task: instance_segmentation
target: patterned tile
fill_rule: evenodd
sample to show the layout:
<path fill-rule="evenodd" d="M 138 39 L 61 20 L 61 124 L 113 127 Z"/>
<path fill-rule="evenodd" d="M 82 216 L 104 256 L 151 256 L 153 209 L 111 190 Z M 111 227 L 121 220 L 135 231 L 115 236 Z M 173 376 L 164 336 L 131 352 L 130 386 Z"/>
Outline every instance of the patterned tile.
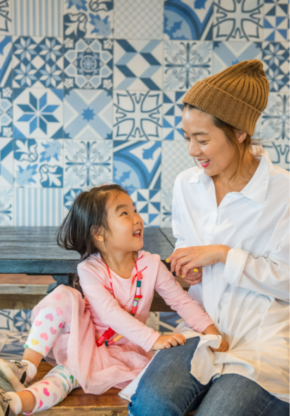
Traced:
<path fill-rule="evenodd" d="M 112 36 L 113 30 L 113 0 L 65 0 L 64 5 L 64 16 L 63 20 L 64 28 L 64 36 L 77 37 L 108 37 Z"/>
<path fill-rule="evenodd" d="M 65 47 L 64 52 L 64 88 L 68 89 L 72 88 L 91 89 L 112 89 L 113 85 L 113 42 L 109 39 L 103 39 L 99 40 L 95 39 L 77 39 L 65 38 L 64 43 Z"/>
<path fill-rule="evenodd" d="M 153 189 L 152 190 L 144 189 L 139 189 L 131 192 L 130 191 L 130 195 L 136 207 L 138 212 L 141 216 L 144 222 L 144 226 L 156 227 L 160 227 L 161 221 L 161 191 Z"/>
<path fill-rule="evenodd" d="M 66 216 L 71 208 L 73 203 L 75 199 L 81 192 L 85 190 L 84 188 L 67 188 L 63 191 L 64 193 L 63 198 L 64 216 Z"/>
<path fill-rule="evenodd" d="M 24 352 L 24 348 L 25 340 L 26 342 L 28 336 L 28 332 L 17 332 L 15 330 L 11 331 L 1 331 L 1 335 L 6 335 L 5 344 L 2 350 L 0 355 L 3 359 L 7 360 L 16 359 L 21 360 Z"/>
<path fill-rule="evenodd" d="M 182 101 L 184 94 L 185 96 L 186 91 L 180 91 L 176 92 L 169 92 L 163 93 L 163 140 L 183 140 L 184 136 L 182 128 L 182 114 L 183 106 Z"/>
<path fill-rule="evenodd" d="M 71 141 L 65 141 L 64 148 L 65 161 L 64 186 L 67 187 L 73 188 L 98 186 L 106 182 L 111 183 L 112 181 L 112 141 L 95 141 L 83 140 L 81 141 L 73 140 Z"/>
<path fill-rule="evenodd" d="M 13 49 L 13 66 L 14 70 L 13 87 L 40 87 L 63 88 L 63 47 L 61 38 L 46 37 L 44 38 L 21 36 L 23 37 L 14 38 Z"/>
<path fill-rule="evenodd" d="M 1 0 L 0 3 L 0 31 L 1 35 L 12 34 L 12 20 L 11 5 L 11 1 L 7 0 Z"/>
<path fill-rule="evenodd" d="M 263 26 L 263 0 L 253 0 L 250 2 L 247 0 L 216 0 L 214 14 L 214 18 L 213 39 L 222 41 L 235 40 L 257 41 L 262 40 Z"/>
<path fill-rule="evenodd" d="M 289 80 L 289 48 L 287 42 L 282 43 L 274 42 L 263 42 L 263 58 L 264 68 L 266 72 L 267 77 L 270 83 L 270 92 L 284 92 L 288 91 L 290 85 Z"/>
<path fill-rule="evenodd" d="M 287 35 L 289 8 L 288 4 L 278 0 L 277 2 L 272 1 L 270 2 L 265 2 L 264 7 L 264 30 L 263 28 L 264 36 L 264 41 L 287 41 Z"/>
<path fill-rule="evenodd" d="M 113 165 L 114 167 L 113 182 L 118 184 L 128 189 L 161 189 L 161 142 L 143 141 L 134 142 L 114 141 L 113 144 L 114 148 Z"/>
<path fill-rule="evenodd" d="M 102 90 L 84 90 L 77 89 L 67 91 L 64 98 L 64 135 L 66 138 L 81 139 L 112 139 L 112 125 L 113 111 L 112 96 L 110 91 Z"/>
<path fill-rule="evenodd" d="M 8 187 L 12 187 L 13 185 L 13 140 L 11 139 L 0 139 L 0 186 L 1 188 Z"/>
<path fill-rule="evenodd" d="M 20 332 L 29 331 L 31 327 L 31 310 L 14 310 L 2 309 L 0 312 L 0 331 L 4 330 L 5 331 Z"/>
<path fill-rule="evenodd" d="M 177 175 L 181 172 L 185 170 L 194 166 L 194 161 L 192 157 L 190 157 L 188 151 L 185 140 L 183 142 L 171 141 L 163 141 L 162 146 L 162 189 L 172 190 Z"/>
<path fill-rule="evenodd" d="M 13 31 L 14 35 L 21 36 L 62 36 L 62 16 L 63 0 L 11 0 L 13 11 Z"/>
<path fill-rule="evenodd" d="M 169 41 L 164 43 L 164 90 L 188 90 L 194 83 L 211 75 L 212 67 L 212 48 L 213 50 L 212 42 L 204 42 L 200 41 L 196 42 L 188 41 L 190 42 L 182 41 Z"/>
<path fill-rule="evenodd" d="M 213 75 L 233 65 L 245 60 L 249 60 L 254 59 L 262 60 L 262 42 L 231 41 L 225 42 L 214 42 L 213 47 Z"/>
<path fill-rule="evenodd" d="M 12 211 L 13 203 L 13 190 L 10 188 L 0 188 L 0 226 L 12 226 L 13 224 L 12 220 L 13 216 L 13 209 Z"/>
<path fill-rule="evenodd" d="M 162 69 L 163 43 L 158 40 L 153 40 L 149 41 L 143 40 L 116 40 L 114 48 L 114 88 L 118 90 L 158 90 L 162 89 Z"/>
<path fill-rule="evenodd" d="M 197 0 L 193 1 L 185 0 L 167 0 L 164 4 L 164 33 L 166 39 L 185 40 L 212 40 L 213 10 L 213 0 Z"/>
<path fill-rule="evenodd" d="M 290 150 L 289 141 L 288 143 L 282 140 L 277 140 L 277 141 L 270 143 L 264 144 L 263 146 L 268 152 L 271 160 L 273 164 L 290 171 Z"/>
<path fill-rule="evenodd" d="M 172 225 L 172 205 L 173 191 L 171 190 L 164 190 L 163 188 L 162 193 L 162 199 L 161 208 L 162 206 L 161 213 L 161 227 L 171 227 Z"/>
<path fill-rule="evenodd" d="M 12 90 L 9 86 L 5 88 L 0 88 L 0 136 L 5 137 L 11 137 L 13 133 L 12 127 L 13 125 L 13 118 L 12 95 Z"/>
<path fill-rule="evenodd" d="M 162 93 L 158 91 L 154 92 L 116 91 L 114 95 L 114 139 L 123 140 L 162 140 Z"/>
<path fill-rule="evenodd" d="M 270 93 L 267 106 L 263 113 L 261 117 L 260 138 L 262 140 L 279 140 L 277 139 L 286 140 L 290 140 L 290 131 L 289 108 L 289 99 L 287 94 Z"/>
<path fill-rule="evenodd" d="M 0 36 L 0 85 L 1 87 L 6 86 L 12 86 L 12 37 L 10 36 Z M 1 19 L 1 14 L 0 16 L 0 21 Z"/>
<path fill-rule="evenodd" d="M 15 139 L 14 152 L 15 164 L 14 162 L 15 180 L 15 187 L 31 187 L 58 188 L 63 186 L 63 145 L 62 140 L 46 140 L 24 139 Z"/>
<path fill-rule="evenodd" d="M 115 0 L 114 4 L 115 20 L 115 39 L 163 39 L 163 0 Z"/>
<path fill-rule="evenodd" d="M 15 138 L 63 138 L 63 90 L 57 89 L 40 89 L 32 88 L 20 89 L 14 89 L 13 113 L 14 117 L 14 125 L 13 132 Z"/>
<path fill-rule="evenodd" d="M 14 193 L 14 204 L 15 208 L 14 215 L 15 216 L 14 225 L 19 226 L 60 226 L 62 219 L 62 204 L 63 190 L 58 188 L 15 188 Z"/>

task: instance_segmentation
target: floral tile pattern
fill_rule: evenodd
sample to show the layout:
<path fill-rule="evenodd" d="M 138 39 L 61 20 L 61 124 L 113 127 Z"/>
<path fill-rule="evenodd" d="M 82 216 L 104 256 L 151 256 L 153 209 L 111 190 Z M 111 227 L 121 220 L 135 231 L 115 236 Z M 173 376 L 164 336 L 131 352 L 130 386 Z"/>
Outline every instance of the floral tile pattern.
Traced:
<path fill-rule="evenodd" d="M 0 36 L 0 87 L 7 86 L 11 86 L 12 84 L 12 37 L 10 36 Z"/>
<path fill-rule="evenodd" d="M 252 0 L 250 3 L 246 0 L 216 0 L 215 5 L 213 35 L 213 39 L 223 41 L 236 40 L 257 41 L 262 40 L 263 24 L 263 0 Z"/>
<path fill-rule="evenodd" d="M 13 221 L 13 190 L 10 188 L 0 188 L 0 226 L 12 226 L 13 224 L 12 219 Z"/>
<path fill-rule="evenodd" d="M 0 136 L 9 137 L 11 137 L 13 133 L 12 127 L 13 125 L 13 118 L 12 95 L 12 90 L 9 86 L 5 88 L 0 88 Z"/>
<path fill-rule="evenodd" d="M 183 107 L 182 100 L 186 92 L 187 91 L 180 91 L 176 92 L 169 92 L 163 93 L 163 140 L 183 140 L 184 136 L 182 128 L 182 113 Z"/>
<path fill-rule="evenodd" d="M 154 92 L 116 91 L 114 95 L 114 139 L 121 140 L 162 140 L 162 93 L 158 91 Z"/>
<path fill-rule="evenodd" d="M 113 30 L 113 0 L 64 0 L 64 15 L 63 19 L 64 29 L 63 27 L 64 36 L 77 37 L 111 37 Z"/>
<path fill-rule="evenodd" d="M 197 0 L 193 1 L 181 0 L 166 0 L 164 4 L 164 34 L 166 39 L 179 40 L 212 40 L 213 10 L 213 0 Z"/>
<path fill-rule="evenodd" d="M 0 142 L 0 188 L 8 187 L 12 187 L 13 185 L 13 140 L 11 139 L 1 139 Z"/>
<path fill-rule="evenodd" d="M 278 166 L 289 171 L 290 171 L 290 147 L 289 142 L 287 142 L 280 140 L 276 141 L 268 144 L 268 143 L 263 146 L 268 152 L 271 160 L 273 164 Z"/>
<path fill-rule="evenodd" d="M 180 172 L 185 170 L 194 166 L 194 162 L 193 158 L 189 156 L 185 140 L 183 142 L 177 141 L 164 141 L 162 144 L 162 189 L 172 190 L 173 188 L 174 182 L 177 176 Z"/>
<path fill-rule="evenodd" d="M 110 91 L 102 90 L 85 90 L 75 89 L 75 90 L 67 90 L 64 98 L 64 135 L 66 138 L 81 139 L 112 139 L 112 124 L 113 112 L 112 95 Z"/>
<path fill-rule="evenodd" d="M 268 79 L 270 84 L 270 92 L 276 92 L 289 91 L 289 48 L 287 42 L 263 42 L 263 59 L 264 67 Z"/>
<path fill-rule="evenodd" d="M 62 138 L 63 134 L 63 90 L 57 89 L 18 89 L 14 88 L 14 95 L 13 107 L 14 111 L 14 128 L 13 133 L 15 138 Z"/>
<path fill-rule="evenodd" d="M 114 4 L 115 20 L 115 33 L 114 35 L 116 39 L 163 39 L 163 0 L 115 0 Z"/>
<path fill-rule="evenodd" d="M 64 150 L 65 160 L 64 186 L 73 188 L 98 186 L 103 184 L 112 182 L 112 143 L 109 141 L 95 141 L 83 140 L 81 141 L 74 140 L 70 141 L 66 141 Z"/>
<path fill-rule="evenodd" d="M 262 140 L 284 140 L 286 143 L 286 140 L 290 140 L 290 132 L 289 109 L 289 99 L 287 94 L 271 93 L 270 92 L 267 106 L 263 113 L 261 117 L 260 138 Z"/>
<path fill-rule="evenodd" d="M 238 63 L 245 60 L 257 59 L 262 60 L 262 42 L 231 41 L 221 42 L 215 41 L 213 44 L 213 68 L 212 73 L 215 74 L 223 70 L 228 67 Z"/>
<path fill-rule="evenodd" d="M 146 41 L 144 40 L 115 40 L 114 51 L 114 88 L 117 90 L 162 90 L 162 66 L 163 45 L 161 41 L 157 40 Z"/>
<path fill-rule="evenodd" d="M 164 43 L 164 83 L 163 90 L 187 90 L 195 83 L 210 75 L 212 70 L 212 42 L 201 42 L 169 41 Z"/>
<path fill-rule="evenodd" d="M 130 142 L 119 141 L 115 140 L 113 143 L 114 147 L 113 164 L 114 169 L 113 182 L 118 184 L 128 189 L 161 189 L 161 142 L 146 141 Z"/>
<path fill-rule="evenodd" d="M 29 87 L 33 86 L 38 87 L 42 87 L 61 88 L 63 84 L 63 47 L 61 38 L 49 37 L 42 38 L 23 36 L 14 39 L 13 48 L 13 66 L 14 70 L 13 87 Z"/>
<path fill-rule="evenodd" d="M 154 189 L 150 190 L 146 189 L 139 189 L 131 192 L 130 191 L 130 195 L 135 205 L 138 212 L 141 216 L 144 222 L 144 226 L 156 227 L 160 227 L 161 221 L 161 194 L 160 190 L 156 190 Z"/>
<path fill-rule="evenodd" d="M 63 0 L 10 0 L 13 8 L 13 29 L 14 35 L 21 36 L 19 35 L 34 36 L 62 36 L 62 12 Z"/>
<path fill-rule="evenodd" d="M 71 208 L 72 205 L 77 196 L 85 189 L 82 188 L 73 188 L 69 189 L 64 189 L 63 203 L 64 207 L 64 215 L 68 215 L 67 214 Z"/>
<path fill-rule="evenodd" d="M 111 90 L 113 85 L 112 81 L 113 77 L 113 61 L 112 57 L 113 51 L 113 42 L 109 39 L 79 39 L 65 38 L 64 43 L 65 47 L 64 52 L 64 88 L 68 89 L 72 88 L 91 89 L 98 89 L 96 88 Z"/>
<path fill-rule="evenodd" d="M 164 190 L 163 188 L 162 193 L 161 213 L 161 222 L 162 220 L 161 226 L 164 227 L 171 227 L 172 225 L 172 205 L 173 191 L 171 190 Z"/>
<path fill-rule="evenodd" d="M 42 187 L 47 188 L 54 187 L 61 188 L 63 185 L 63 147 L 62 140 L 46 140 L 24 139 L 15 139 L 14 150 L 14 155 L 15 161 L 14 165 L 15 177 L 15 187 Z"/>
<path fill-rule="evenodd" d="M 264 7 L 264 29 L 263 29 L 265 41 L 283 41 L 287 40 L 288 23 L 289 9 L 289 5 L 286 3 L 272 0 L 265 2 Z"/>

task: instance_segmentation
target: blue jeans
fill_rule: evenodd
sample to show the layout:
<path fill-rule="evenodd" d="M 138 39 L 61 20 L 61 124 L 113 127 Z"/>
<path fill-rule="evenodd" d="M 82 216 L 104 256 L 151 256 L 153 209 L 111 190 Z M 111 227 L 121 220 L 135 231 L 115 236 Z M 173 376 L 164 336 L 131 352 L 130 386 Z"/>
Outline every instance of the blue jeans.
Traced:
<path fill-rule="evenodd" d="M 190 374 L 190 363 L 200 338 L 190 338 L 185 345 L 160 351 L 141 379 L 136 392 L 132 397 L 132 401 L 128 406 L 130 416 L 181 416 L 197 409 L 195 416 L 289 416 L 289 404 L 278 399 L 266 391 L 256 383 L 242 376 L 235 374 L 223 375 L 204 386 Z"/>

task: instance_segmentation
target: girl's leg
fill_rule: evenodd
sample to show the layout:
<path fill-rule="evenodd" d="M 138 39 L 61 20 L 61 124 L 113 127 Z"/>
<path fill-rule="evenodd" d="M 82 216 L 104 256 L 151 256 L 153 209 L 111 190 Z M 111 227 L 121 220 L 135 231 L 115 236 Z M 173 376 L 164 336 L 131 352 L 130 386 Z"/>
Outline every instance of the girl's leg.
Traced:
<path fill-rule="evenodd" d="M 13 409 L 13 399 L 16 395 L 20 398 L 22 407 L 20 411 L 26 414 L 30 414 L 42 411 L 50 408 L 64 400 L 71 391 L 75 388 L 80 387 L 77 380 L 72 375 L 67 367 L 60 365 L 58 365 L 51 370 L 41 381 L 35 383 L 28 388 L 17 393 L 5 393 L 12 398 L 11 406 L 13 411 L 19 411 L 19 409 Z"/>
<path fill-rule="evenodd" d="M 283 416 L 289 416 L 289 404 L 278 399 L 269 393 L 253 381 L 236 374 L 226 374 L 216 379 L 212 384 L 197 411 L 195 416 Z"/>

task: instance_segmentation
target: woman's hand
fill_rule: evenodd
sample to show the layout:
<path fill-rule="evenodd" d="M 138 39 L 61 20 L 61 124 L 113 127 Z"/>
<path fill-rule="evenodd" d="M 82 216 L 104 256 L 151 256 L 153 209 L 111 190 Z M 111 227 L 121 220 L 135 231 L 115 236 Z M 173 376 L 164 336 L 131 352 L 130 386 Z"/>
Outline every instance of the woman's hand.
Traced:
<path fill-rule="evenodd" d="M 202 268 L 200 267 L 198 268 L 194 268 L 194 269 L 187 272 L 186 277 L 184 277 L 184 281 L 189 284 L 191 285 L 195 285 L 200 283 L 202 280 Z"/>
<path fill-rule="evenodd" d="M 173 335 L 160 335 L 156 342 L 155 342 L 153 346 L 153 350 L 158 350 L 165 349 L 173 347 L 180 345 L 184 345 L 186 342 L 186 338 L 181 334 L 177 334 Z"/>
<path fill-rule="evenodd" d="M 171 272 L 175 272 L 177 276 L 186 277 L 189 271 L 193 272 L 193 269 L 197 269 L 201 267 L 215 264 L 220 261 L 225 264 L 228 252 L 230 249 L 230 247 L 223 245 L 209 245 L 205 246 L 195 246 L 184 248 L 178 249 L 173 252 L 166 261 L 167 263 L 171 263 Z"/>
<path fill-rule="evenodd" d="M 221 341 L 220 347 L 217 349 L 210 347 L 211 350 L 217 352 L 224 352 L 228 351 L 229 347 L 228 343 L 222 338 Z M 214 325 L 213 324 L 209 326 L 203 331 L 204 336 L 205 335 L 210 334 L 216 335 L 220 335 L 218 331 Z"/>

